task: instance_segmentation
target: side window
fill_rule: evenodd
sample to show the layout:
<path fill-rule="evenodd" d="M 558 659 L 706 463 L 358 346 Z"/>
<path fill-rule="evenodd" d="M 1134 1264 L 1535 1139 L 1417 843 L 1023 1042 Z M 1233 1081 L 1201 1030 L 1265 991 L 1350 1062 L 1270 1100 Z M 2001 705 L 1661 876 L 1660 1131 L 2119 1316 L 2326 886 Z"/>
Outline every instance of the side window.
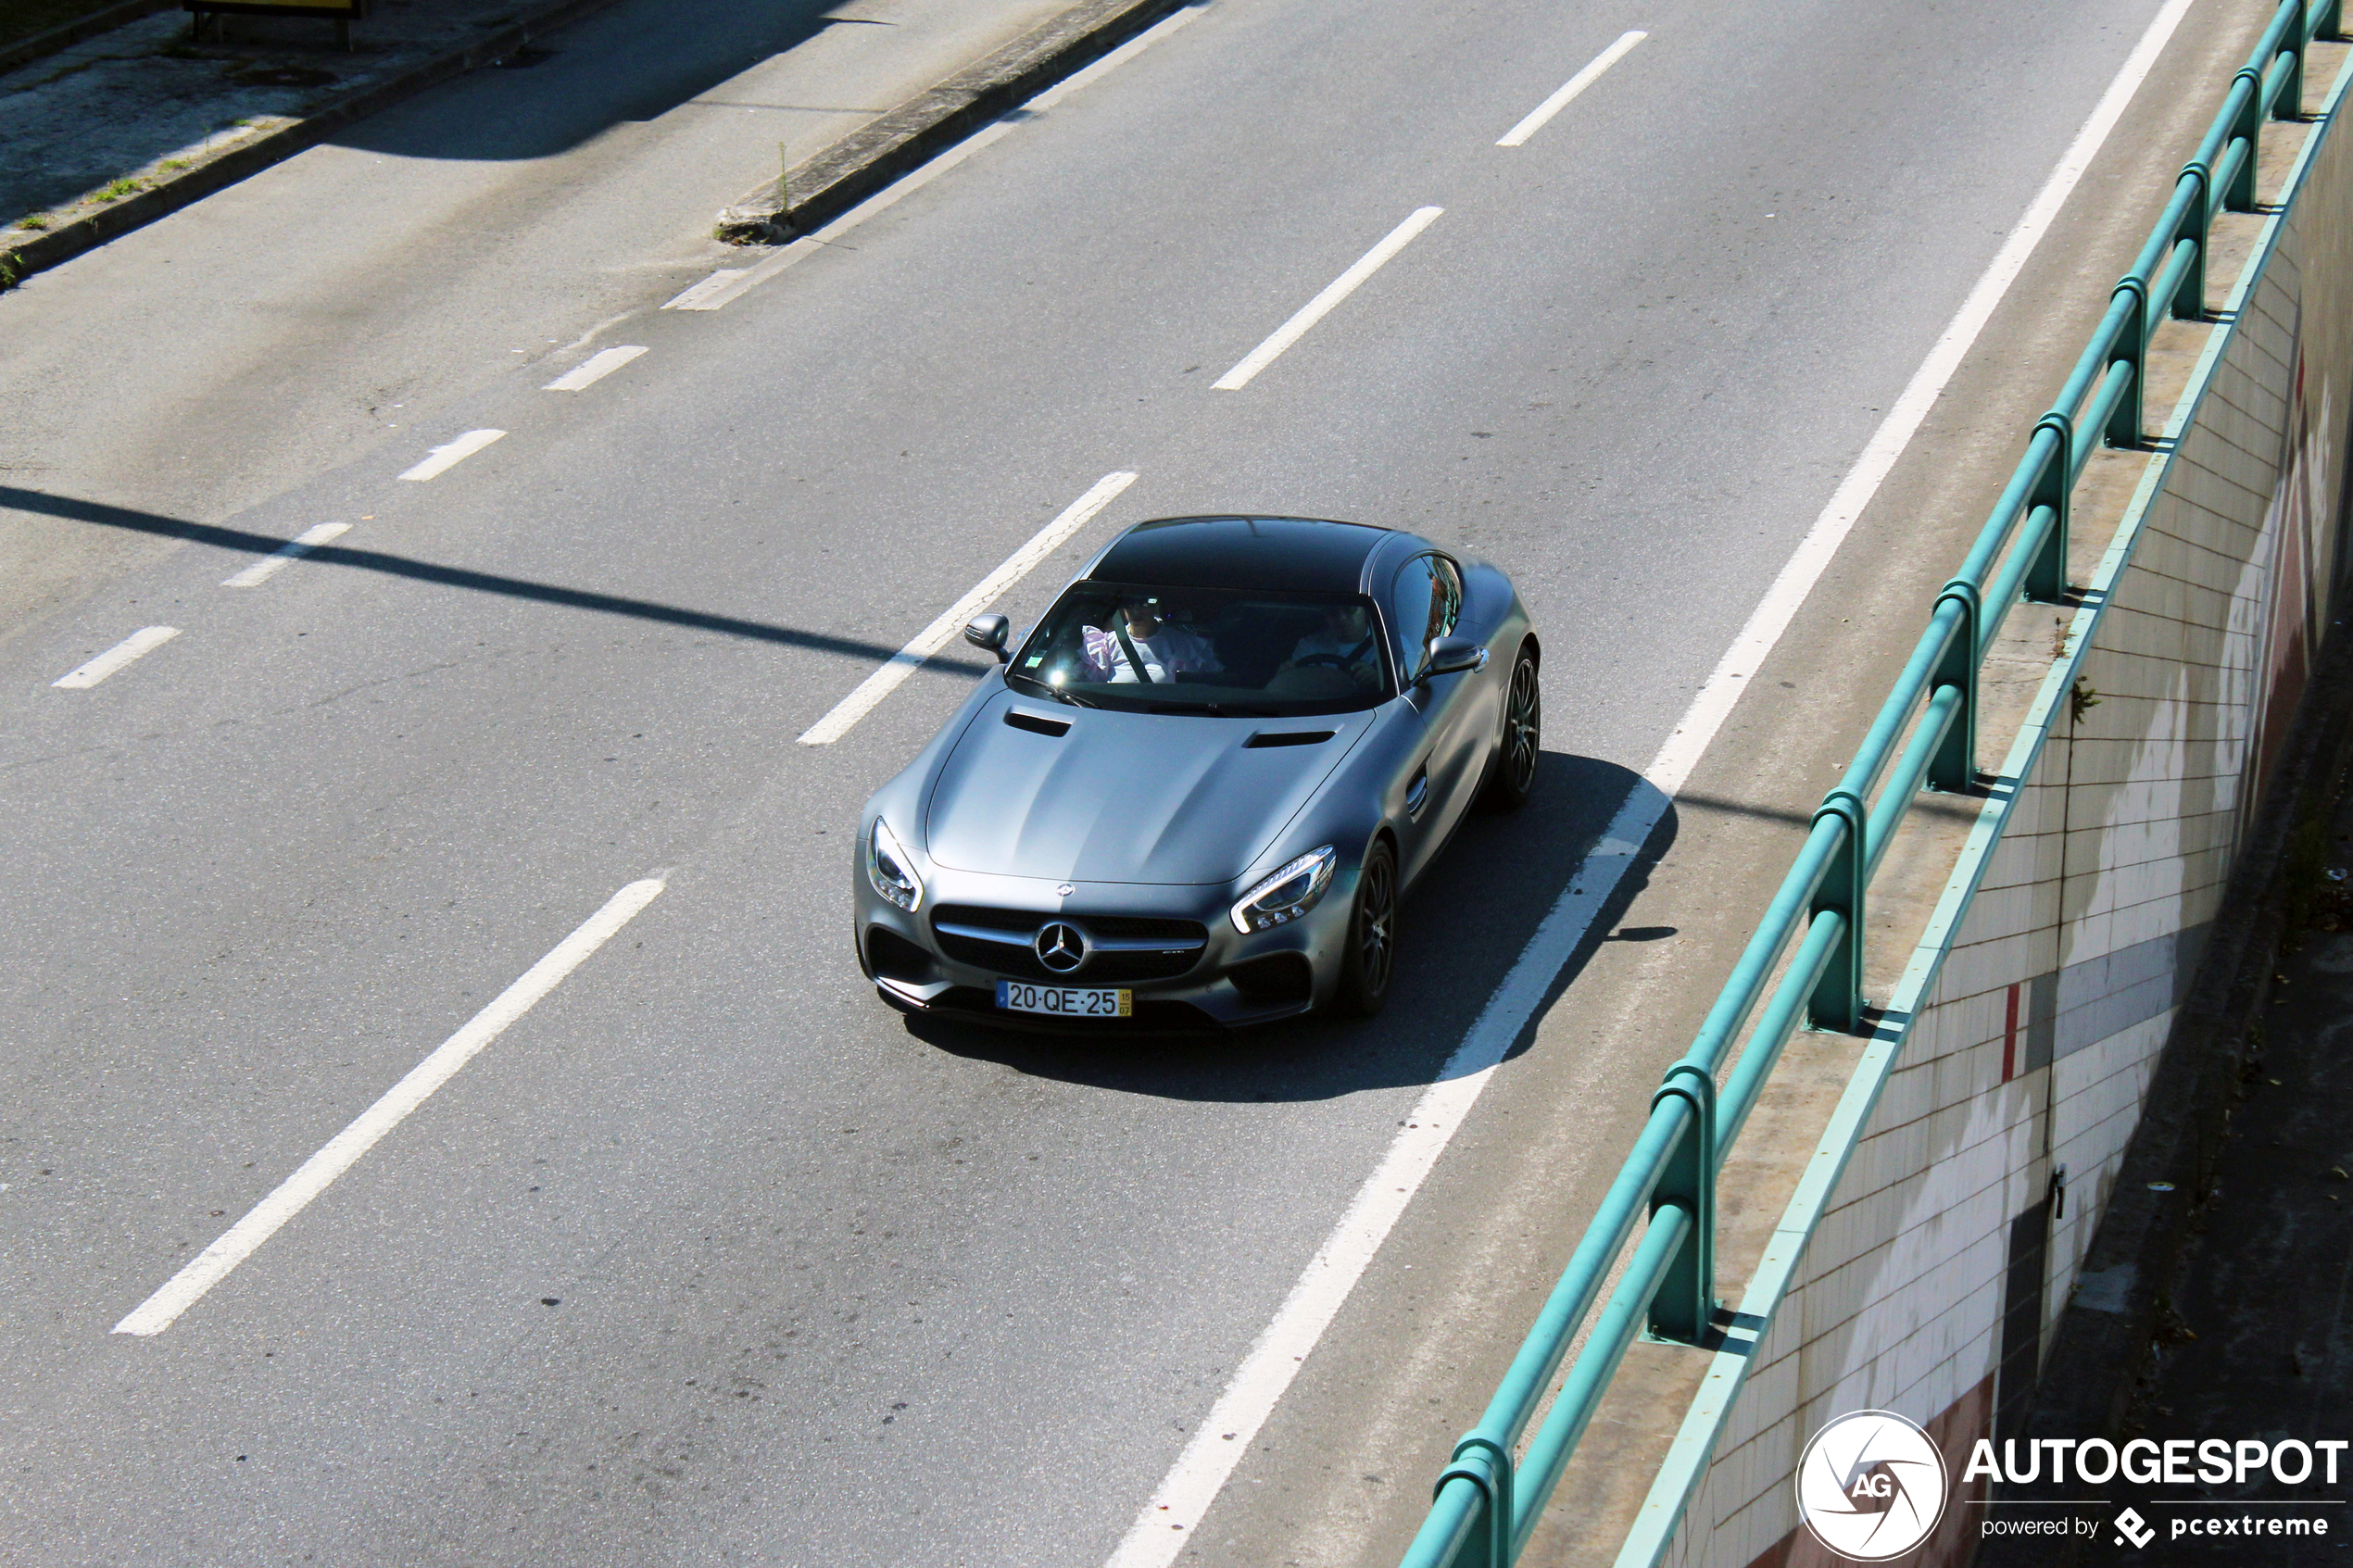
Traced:
<path fill-rule="evenodd" d="M 1464 592 L 1459 571 L 1454 563 L 1442 557 L 1429 557 L 1435 574 L 1439 603 L 1434 608 L 1432 636 L 1452 635 L 1459 621 Z"/>
<path fill-rule="evenodd" d="M 1452 627 L 1445 580 L 1440 573 L 1445 563 L 1426 553 L 1413 558 L 1399 569 L 1384 606 L 1401 671 L 1405 680 L 1412 680 L 1425 663 L 1428 640 Z M 1453 599 L 1458 605 L 1459 593 Z"/>

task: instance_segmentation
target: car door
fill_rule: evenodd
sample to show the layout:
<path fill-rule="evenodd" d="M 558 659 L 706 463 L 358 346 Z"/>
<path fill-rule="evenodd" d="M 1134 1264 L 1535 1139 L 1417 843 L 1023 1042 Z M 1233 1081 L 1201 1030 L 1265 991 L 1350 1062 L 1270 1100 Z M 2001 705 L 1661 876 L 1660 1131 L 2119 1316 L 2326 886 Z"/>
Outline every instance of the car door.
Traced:
<path fill-rule="evenodd" d="M 1461 612 L 1463 594 L 1459 568 L 1441 554 L 1424 551 L 1401 563 L 1381 600 L 1404 691 L 1402 700 L 1419 722 L 1419 749 L 1403 782 L 1401 872 L 1410 882 L 1439 849 L 1467 806 L 1483 759 L 1476 715 L 1479 673 L 1466 671 L 1422 680 L 1430 639 L 1453 633 Z"/>

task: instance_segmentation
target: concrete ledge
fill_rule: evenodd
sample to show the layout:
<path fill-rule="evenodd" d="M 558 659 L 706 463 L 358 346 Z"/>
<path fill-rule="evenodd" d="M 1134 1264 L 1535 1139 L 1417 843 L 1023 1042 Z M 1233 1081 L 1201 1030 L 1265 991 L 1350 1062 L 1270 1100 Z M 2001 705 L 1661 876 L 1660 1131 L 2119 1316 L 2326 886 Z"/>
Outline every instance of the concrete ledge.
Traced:
<path fill-rule="evenodd" d="M 979 62 L 871 121 L 720 213 L 715 236 L 737 244 L 777 244 L 819 227 L 1046 86 L 1077 70 L 1175 9 L 1179 0 L 1084 0 Z"/>
<path fill-rule="evenodd" d="M 355 92 L 321 110 L 219 151 L 130 196 L 0 248 L 0 288 L 4 288 L 156 220 L 324 141 L 345 128 L 430 87 L 502 59 L 535 38 L 614 4 L 614 0 L 551 0 L 459 49 L 435 56 L 397 75 Z M 107 25 L 119 25 L 139 14 L 126 11 Z"/>

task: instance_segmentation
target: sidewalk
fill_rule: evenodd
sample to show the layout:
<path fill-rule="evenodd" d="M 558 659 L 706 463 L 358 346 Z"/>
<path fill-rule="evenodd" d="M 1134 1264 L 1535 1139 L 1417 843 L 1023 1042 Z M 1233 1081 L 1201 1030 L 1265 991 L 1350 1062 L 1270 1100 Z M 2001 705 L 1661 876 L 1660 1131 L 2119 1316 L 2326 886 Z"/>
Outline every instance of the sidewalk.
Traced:
<path fill-rule="evenodd" d="M 0 74 L 0 289 L 130 232 L 340 133 L 416 94 L 488 66 L 504 73 L 537 66 L 554 53 L 538 41 L 618 3 L 614 0 L 387 0 L 339 45 L 337 25 L 313 18 L 225 17 L 200 41 L 179 10 L 147 16 Z M 1158 0 L 789 0 L 754 9 L 721 5 L 630 8 L 651 77 L 690 54 L 706 69 L 686 97 L 789 57 L 805 65 L 790 99 L 724 106 L 785 113 L 761 128 L 767 205 L 724 237 L 764 241 L 786 232 L 774 171 L 792 165 L 802 188 L 838 187 L 830 213 L 1077 65 L 1149 20 Z M 846 46 L 834 34 L 871 30 L 875 37 Z M 739 178 L 712 206 L 747 190 Z M 887 88 L 861 103 L 860 83 Z"/>
<path fill-rule="evenodd" d="M 115 203 L 364 94 L 385 87 L 531 16 L 560 8 L 545 5 L 518 6 L 510 0 L 391 0 L 354 27 L 350 52 L 335 47 L 335 24 L 311 18 L 225 18 L 223 40 L 192 41 L 188 14 L 176 10 L 151 15 L 0 75 L 0 119 L 9 129 L 0 146 L 0 211 L 17 242 Z M 560 9 L 575 17 L 610 0 L 576 1 Z"/>

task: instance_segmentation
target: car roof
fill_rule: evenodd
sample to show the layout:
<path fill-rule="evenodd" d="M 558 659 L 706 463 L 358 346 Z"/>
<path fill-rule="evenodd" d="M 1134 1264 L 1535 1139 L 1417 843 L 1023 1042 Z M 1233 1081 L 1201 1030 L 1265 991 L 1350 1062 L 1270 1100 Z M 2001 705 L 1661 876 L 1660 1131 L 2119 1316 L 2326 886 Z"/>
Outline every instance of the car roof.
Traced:
<path fill-rule="evenodd" d="M 1176 587 L 1298 590 L 1353 594 L 1360 590 L 1368 560 L 1385 543 L 1409 537 L 1378 526 L 1327 520 L 1229 516 L 1159 518 L 1136 524 L 1106 548 L 1086 574 L 1100 581 Z"/>

